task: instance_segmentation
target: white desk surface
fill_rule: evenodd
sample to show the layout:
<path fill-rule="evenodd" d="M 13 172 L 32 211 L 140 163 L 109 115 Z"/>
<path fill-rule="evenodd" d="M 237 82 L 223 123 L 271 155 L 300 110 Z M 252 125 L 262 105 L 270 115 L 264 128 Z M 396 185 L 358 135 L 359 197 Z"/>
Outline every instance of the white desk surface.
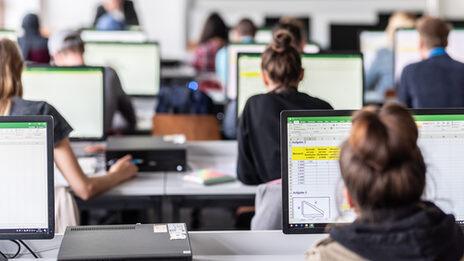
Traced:
<path fill-rule="evenodd" d="M 257 187 L 245 185 L 238 181 L 207 186 L 183 180 L 183 175 L 195 170 L 208 168 L 223 172 L 232 176 L 236 176 L 237 148 L 237 141 L 205 141 L 203 142 L 187 142 L 187 159 L 189 171 L 185 173 L 173 172 L 167 172 L 139 173 L 138 176 L 121 184 L 102 195 L 129 196 L 145 196 L 178 195 L 254 195 Z M 82 143 L 72 144 L 76 152 L 81 154 L 85 147 L 91 143 Z M 56 173 L 55 178 L 55 183 L 61 185 L 68 185 L 60 173 Z"/>
<path fill-rule="evenodd" d="M 146 172 L 142 173 L 138 173 L 137 176 L 131 179 L 124 182 L 101 195 L 133 196 L 160 196 L 165 195 L 165 174 L 157 172 Z"/>
<path fill-rule="evenodd" d="M 237 141 L 210 141 L 208 142 L 191 142 L 187 143 L 187 156 L 188 166 L 191 171 L 207 168 L 217 170 L 232 176 L 236 176 L 237 152 Z M 207 186 L 192 182 L 184 181 L 183 177 L 186 173 L 167 172 L 166 175 L 166 195 L 250 195 L 254 195 L 256 190 L 256 186 L 251 186 L 245 185 L 238 181 Z"/>
<path fill-rule="evenodd" d="M 326 238 L 328 234 L 289 235 L 285 235 L 280 231 L 200 231 L 198 232 L 189 232 L 192 250 L 194 256 L 194 260 L 202 261 L 231 260 L 292 260 L 303 260 L 304 254 L 307 249 L 321 239 Z M 43 258 L 51 260 L 56 260 L 63 235 L 56 235 L 53 240 L 29 240 L 25 242 Z M 15 245 L 3 240 L 0 244 L 0 250 L 10 254 L 15 251 Z M 23 250 L 24 255 L 20 259 L 26 260 L 32 257 Z"/>
<path fill-rule="evenodd" d="M 254 195 L 256 190 L 256 186 L 251 186 L 245 185 L 238 181 L 224 183 L 211 185 L 207 186 L 202 184 L 198 184 L 193 182 L 185 181 L 182 179 L 184 174 L 174 173 L 166 173 L 166 195 L 171 196 L 196 195 Z"/>

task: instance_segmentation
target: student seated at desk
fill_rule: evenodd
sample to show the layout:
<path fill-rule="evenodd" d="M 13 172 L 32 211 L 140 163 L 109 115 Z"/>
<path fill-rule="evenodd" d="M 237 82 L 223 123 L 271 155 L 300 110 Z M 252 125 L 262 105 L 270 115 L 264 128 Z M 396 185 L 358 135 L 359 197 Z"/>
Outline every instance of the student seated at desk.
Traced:
<path fill-rule="evenodd" d="M 256 32 L 256 27 L 250 19 L 244 18 L 232 29 L 231 34 L 231 43 L 240 43 L 249 44 L 254 43 L 254 39 Z M 236 128 L 237 130 L 236 117 L 237 101 L 232 99 L 227 106 L 224 114 L 223 127 L 224 132 L 224 136 L 229 139 L 236 139 Z M 216 55 L 216 74 L 219 78 L 223 87 L 227 87 L 228 80 L 229 62 L 228 48 L 226 46 L 220 49 Z"/>
<path fill-rule="evenodd" d="M 39 63 L 49 63 L 50 58 L 47 46 L 48 39 L 41 36 L 40 31 L 40 25 L 38 15 L 30 13 L 26 15 L 23 19 L 22 23 L 22 27 L 24 31 L 24 35 L 18 39 L 18 43 L 20 47 L 24 60 Z"/>
<path fill-rule="evenodd" d="M 135 112 L 130 99 L 123 90 L 118 76 L 114 69 L 108 67 L 104 67 L 105 116 L 105 120 L 104 125 L 105 133 L 110 133 L 114 131 L 120 131 L 124 133 L 131 133 L 135 131 L 136 123 L 136 119 Z M 53 59 L 53 63 L 58 66 L 84 66 L 84 44 L 80 37 L 79 33 L 75 31 L 61 31 L 51 35 L 49 42 L 49 47 L 50 53 Z M 125 121 L 125 126 L 115 126 L 113 120 L 116 112 L 120 112 Z"/>
<path fill-rule="evenodd" d="M 103 0 L 101 5 L 97 9 L 96 15 L 94 21 L 94 26 L 96 26 L 102 16 L 109 15 L 122 23 L 133 26 L 138 26 L 139 22 L 137 14 L 134 7 L 134 2 L 127 0 Z"/>
<path fill-rule="evenodd" d="M 205 72 L 215 72 L 215 61 L 217 52 L 223 47 L 225 46 L 228 40 L 228 29 L 221 17 L 216 13 L 212 13 L 207 19 L 204 26 L 200 39 L 199 44 L 196 48 L 194 52 L 194 57 L 192 62 L 192 66 L 200 73 Z"/>
<path fill-rule="evenodd" d="M 246 184 L 260 184 L 281 178 L 280 145 L 280 113 L 284 110 L 332 109 L 331 105 L 326 102 L 303 93 L 298 92 L 298 84 L 303 79 L 304 71 L 302 67 L 301 54 L 293 44 L 294 40 L 292 35 L 286 30 L 279 30 L 274 35 L 274 40 L 262 55 L 262 77 L 267 90 L 266 94 L 257 95 L 248 99 L 241 116 L 238 134 L 238 159 L 237 172 L 239 180 Z"/>
<path fill-rule="evenodd" d="M 423 61 L 406 66 L 402 73 L 398 88 L 398 100 L 411 108 L 436 108 L 459 107 L 464 107 L 464 64 L 454 60 L 446 53 L 445 49 L 448 43 L 448 36 L 452 26 L 439 18 L 427 17 L 423 17 L 417 21 L 417 28 L 420 37 L 419 48 Z"/>
<path fill-rule="evenodd" d="M 462 259 L 464 251 L 464 236 L 453 215 L 447 215 L 434 204 L 421 200 L 426 185 L 426 165 L 417 143 L 418 131 L 416 124 L 409 111 L 399 104 L 391 103 L 378 110 L 374 107 L 367 107 L 354 114 L 350 136 L 341 146 L 340 161 L 341 175 L 345 185 L 345 195 L 346 201 L 357 215 L 357 219 L 350 225 L 332 227 L 329 238 L 322 240 L 307 252 L 306 260 L 458 260 Z"/>
<path fill-rule="evenodd" d="M 254 39 L 256 32 L 256 28 L 252 21 L 248 17 L 240 20 L 238 24 L 231 30 L 230 38 L 230 42 L 233 43 L 251 44 L 254 43 Z M 215 66 L 216 74 L 221 81 L 223 87 L 227 85 L 228 77 L 229 58 L 227 45 L 219 50 L 216 55 L 215 60 Z"/>
<path fill-rule="evenodd" d="M 388 40 L 387 46 L 378 50 L 375 55 L 373 62 L 366 74 L 366 89 L 368 90 L 375 91 L 377 97 L 384 99 L 386 95 L 387 91 L 393 90 L 394 84 L 393 62 L 394 56 L 393 50 L 395 34 L 396 30 L 402 28 L 414 28 L 416 18 L 415 15 L 407 12 L 400 11 L 395 13 L 389 18 L 388 25 L 385 32 L 386 32 Z"/>
<path fill-rule="evenodd" d="M 72 130 L 72 128 L 55 108 L 45 102 L 22 100 L 23 90 L 21 80 L 21 76 L 24 65 L 17 45 L 9 39 L 2 39 L 0 42 L 0 115 L 20 116 L 23 115 L 51 115 L 54 119 L 54 159 L 56 165 L 67 181 L 76 195 L 82 199 L 87 200 L 103 192 L 136 175 L 138 168 L 131 161 L 131 156 L 127 155 L 116 162 L 105 175 L 97 177 L 87 177 L 83 172 L 71 148 L 68 136 Z"/>

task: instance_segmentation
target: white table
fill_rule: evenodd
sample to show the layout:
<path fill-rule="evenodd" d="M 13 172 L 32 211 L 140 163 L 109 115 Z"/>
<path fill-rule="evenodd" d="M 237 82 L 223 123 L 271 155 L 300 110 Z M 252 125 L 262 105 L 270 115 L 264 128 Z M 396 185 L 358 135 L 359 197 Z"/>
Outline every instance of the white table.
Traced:
<path fill-rule="evenodd" d="M 236 141 L 209 141 L 205 142 L 187 142 L 187 153 L 188 171 L 184 173 L 174 172 L 140 173 L 135 178 L 125 182 L 95 198 L 86 202 L 78 200 L 79 207 L 84 210 L 103 209 L 122 210 L 126 208 L 137 209 L 155 208 L 156 212 L 161 216 L 161 197 L 166 196 L 173 206 L 173 221 L 179 221 L 180 209 L 184 207 L 227 207 L 234 208 L 240 206 L 253 205 L 256 186 L 247 186 L 238 181 L 207 186 L 183 180 L 183 176 L 193 171 L 208 168 L 223 172 L 232 176 L 236 176 L 236 169 L 238 145 Z M 72 145 L 78 155 L 85 155 L 84 148 L 92 143 L 78 143 Z M 61 174 L 57 174 L 55 179 L 64 182 Z M 105 160 L 99 159 L 100 165 Z"/>
<path fill-rule="evenodd" d="M 305 251 L 311 246 L 321 239 L 327 237 L 327 234 L 289 235 L 285 235 L 280 231 L 212 231 L 206 232 L 201 231 L 197 232 L 189 232 L 193 256 L 193 260 L 199 261 L 234 260 L 291 260 L 303 260 Z M 56 260 L 63 235 L 56 235 L 53 240 L 29 240 L 25 242 L 43 258 L 50 260 Z M 0 243 L 0 250 L 8 253 L 12 253 L 16 250 L 14 244 L 5 241 Z M 25 260 L 32 257 L 23 250 L 24 255 L 20 256 Z"/>

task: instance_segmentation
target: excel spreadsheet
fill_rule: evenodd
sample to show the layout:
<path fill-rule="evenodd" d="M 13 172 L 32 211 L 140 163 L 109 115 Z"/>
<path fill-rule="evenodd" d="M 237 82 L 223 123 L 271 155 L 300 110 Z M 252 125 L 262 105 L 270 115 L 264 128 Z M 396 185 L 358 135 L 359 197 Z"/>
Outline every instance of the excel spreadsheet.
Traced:
<path fill-rule="evenodd" d="M 340 173 L 339 161 L 340 146 L 349 135 L 351 127 L 351 116 L 331 116 L 327 117 L 287 117 L 288 161 L 288 187 L 289 225 L 298 227 L 321 223 L 344 223 L 354 221 L 355 215 L 343 198 L 343 184 Z M 422 151 L 427 168 L 427 184 L 423 198 L 434 202 L 446 212 L 454 214 L 459 222 L 464 220 L 464 194 L 462 190 L 464 183 L 464 115 L 414 115 L 419 131 L 419 137 L 418 144 Z"/>
<path fill-rule="evenodd" d="M 2 175 L 0 175 L 0 205 L 3 209 L 0 213 L 0 233 L 15 232 L 23 232 L 27 230 L 41 231 L 48 228 L 48 209 L 47 204 L 48 200 L 47 179 L 48 175 L 47 162 L 47 122 L 0 122 L 0 164 L 2 167 Z M 22 204 L 18 204 L 18 202 L 27 203 L 27 207 Z"/>

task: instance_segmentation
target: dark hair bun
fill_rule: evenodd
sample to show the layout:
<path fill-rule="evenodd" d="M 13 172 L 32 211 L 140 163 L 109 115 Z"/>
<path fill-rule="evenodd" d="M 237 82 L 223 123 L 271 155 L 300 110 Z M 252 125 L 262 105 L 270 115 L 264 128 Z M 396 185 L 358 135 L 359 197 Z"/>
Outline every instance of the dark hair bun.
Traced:
<path fill-rule="evenodd" d="M 280 53 L 286 51 L 290 48 L 294 48 L 296 47 L 292 46 L 293 40 L 293 36 L 289 31 L 284 29 L 280 29 L 273 34 L 273 43 L 271 44 L 271 48 L 275 51 Z"/>

